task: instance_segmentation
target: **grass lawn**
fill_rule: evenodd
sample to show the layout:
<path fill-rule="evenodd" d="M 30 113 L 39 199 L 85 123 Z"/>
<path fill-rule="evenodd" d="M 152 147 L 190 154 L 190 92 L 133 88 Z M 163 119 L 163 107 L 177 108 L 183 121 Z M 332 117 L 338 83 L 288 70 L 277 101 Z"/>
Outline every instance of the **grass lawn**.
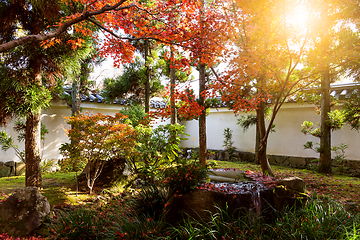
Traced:
<path fill-rule="evenodd" d="M 42 182 L 43 188 L 39 191 L 46 197 L 47 197 L 50 204 L 52 206 L 63 203 L 76 204 L 81 203 L 85 199 L 89 198 L 88 194 L 82 193 L 76 194 L 76 173 L 74 172 L 64 173 L 66 172 L 56 172 L 54 173 L 46 173 L 42 174 Z M 10 195 L 17 189 L 25 187 L 25 176 L 14 176 L 12 177 L 6 177 L 0 178 L 0 187 L 2 194 L 2 199 L 6 195 Z"/>
<path fill-rule="evenodd" d="M 356 178 L 342 175 L 327 175 L 304 169 L 297 169 L 279 166 L 272 166 L 273 170 L 275 173 L 276 177 L 297 176 L 305 180 L 307 188 L 310 192 L 328 196 L 340 201 L 350 202 L 354 202 L 358 204 L 358 210 L 360 211 L 359 207 L 360 203 L 360 178 Z M 85 193 L 76 194 L 76 177 L 75 172 L 65 173 L 57 172 L 55 173 L 46 173 L 42 175 L 43 179 L 43 188 L 40 192 L 48 198 L 51 206 L 63 203 L 74 204 L 78 204 L 90 197 Z M 14 177 L 8 177 L 0 178 L 0 188 L 2 192 L 2 195 L 9 195 L 19 188 L 24 188 L 25 176 L 16 176 Z M 243 162 L 236 162 L 216 161 L 220 169 L 221 168 L 234 168 L 246 171 L 250 170 L 252 171 L 261 172 L 260 166 L 251 163 Z M 209 162 L 213 162 L 211 159 Z"/>

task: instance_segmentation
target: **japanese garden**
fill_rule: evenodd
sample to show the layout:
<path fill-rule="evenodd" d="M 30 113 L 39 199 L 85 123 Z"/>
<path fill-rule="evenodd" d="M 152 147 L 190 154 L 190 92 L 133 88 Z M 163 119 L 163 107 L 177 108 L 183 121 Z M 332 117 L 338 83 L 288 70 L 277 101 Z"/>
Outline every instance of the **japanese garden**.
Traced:
<path fill-rule="evenodd" d="M 360 2 L 356 0 L 333 0 L 321 1 L 299 0 L 143 0 L 0 0 L 0 239 L 227 239 L 360 239 L 360 63 Z"/>

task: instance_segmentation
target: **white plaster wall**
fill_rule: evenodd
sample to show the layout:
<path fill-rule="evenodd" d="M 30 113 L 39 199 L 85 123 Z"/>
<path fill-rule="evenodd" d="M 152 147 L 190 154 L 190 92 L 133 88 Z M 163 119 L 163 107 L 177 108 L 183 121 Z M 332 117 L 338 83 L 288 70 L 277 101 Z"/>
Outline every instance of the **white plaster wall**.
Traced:
<path fill-rule="evenodd" d="M 5 152 L 0 149 L 0 160 L 1 162 L 14 161 L 21 161 L 16 157 L 15 152 L 12 148 Z M 24 148 L 23 144 L 20 144 L 17 140 L 16 134 L 13 130 L 12 128 L 13 126 L 11 122 L 11 120 L 8 125 L 5 127 L 0 127 L 0 131 L 1 131 L 5 130 L 8 136 L 12 136 L 13 140 L 14 140 L 14 144 L 19 146 L 20 150 L 23 150 Z"/>
<path fill-rule="evenodd" d="M 301 124 L 305 121 L 311 121 L 315 124 L 320 121 L 320 116 L 316 114 L 315 110 L 313 106 L 288 103 L 283 106 L 278 113 L 276 117 L 274 122 L 275 126 L 275 132 L 270 134 L 268 141 L 268 154 L 281 155 L 297 156 L 308 157 L 318 157 L 318 154 L 311 150 L 304 150 L 303 145 L 308 141 L 319 142 L 319 139 L 309 135 L 304 135 L 301 131 Z"/>
<path fill-rule="evenodd" d="M 310 157 L 318 157 L 318 154 L 310 150 L 304 150 L 303 145 L 308 141 L 318 142 L 317 138 L 305 135 L 301 131 L 301 124 L 305 121 L 320 122 L 320 117 L 316 113 L 314 107 L 310 105 L 302 105 L 286 103 L 279 112 L 275 120 L 276 132 L 270 134 L 268 142 L 268 154 Z M 239 150 L 243 151 L 254 152 L 255 140 L 255 127 L 251 127 L 248 131 L 244 132 L 236 123 L 239 116 L 247 113 L 241 113 L 236 117 L 233 112 L 226 109 L 211 109 L 210 113 L 207 117 L 207 149 L 223 149 L 224 134 L 224 129 L 228 127 L 233 130 L 233 136 L 234 146 Z M 65 122 L 64 116 L 68 116 L 72 113 L 69 107 L 59 103 L 55 103 L 49 110 L 43 111 L 42 117 L 42 121 L 46 126 L 49 132 L 45 140 L 43 158 L 48 159 L 57 159 L 61 158 L 59 151 L 61 144 L 69 141 L 63 128 L 69 128 Z M 335 145 L 342 143 L 349 145 L 346 154 L 348 159 L 360 160 L 360 133 L 351 129 L 351 128 L 345 125 L 343 130 L 336 131 L 332 133 L 332 144 Z M 91 112 L 95 113 L 100 112 L 107 115 L 115 115 L 123 106 L 97 103 L 82 103 L 83 112 Z M 198 147 L 198 120 L 180 122 L 186 127 L 185 132 L 190 135 L 187 140 L 182 142 L 182 147 Z M 13 160 L 18 161 L 13 150 L 11 149 L 6 152 L 0 151 L 0 161 L 4 162 Z M 24 144 L 16 142 L 16 135 L 12 129 L 11 122 L 5 129 L 9 135 L 13 136 L 15 143 L 19 145 L 20 149 L 24 149 Z M 170 120 L 164 121 L 158 120 L 154 125 L 155 127 L 160 124 L 167 124 Z M 0 131 L 4 129 L 0 127 Z"/>
<path fill-rule="evenodd" d="M 40 147 L 42 147 L 42 159 L 59 159 L 60 153 L 59 149 L 63 143 L 67 142 L 68 138 L 65 133 L 64 129 L 70 127 L 66 123 L 64 116 L 71 116 L 71 109 L 63 105 L 56 104 L 58 105 L 53 105 L 50 109 L 43 111 L 41 119 L 42 123 L 45 125 L 49 132 L 45 137 L 44 144 Z"/>
<path fill-rule="evenodd" d="M 41 153 L 43 159 L 57 159 L 61 158 L 59 149 L 62 143 L 64 143 L 68 141 L 64 128 L 69 128 L 64 118 L 66 116 L 71 116 L 71 109 L 63 104 L 56 102 L 47 110 L 42 110 L 41 122 L 45 125 L 49 132 L 45 137 L 45 141 L 41 141 Z M 113 115 L 120 110 L 121 106 L 111 105 L 105 107 L 105 104 L 93 103 L 82 103 L 81 106 L 84 112 L 87 111 L 96 113 L 99 112 L 106 114 Z M 17 134 L 12 129 L 13 125 L 13 121 L 10 121 L 6 128 L 0 128 L 0 131 L 5 130 L 8 135 L 12 136 L 15 141 L 15 144 L 18 145 L 20 150 L 24 150 L 24 142 L 19 143 L 16 139 Z M 10 149 L 6 152 L 2 151 L 0 153 L 0 161 L 4 162 L 11 161 L 19 161 L 15 154 L 14 149 Z"/>
<path fill-rule="evenodd" d="M 318 157 L 318 154 L 311 150 L 305 150 L 302 146 L 308 141 L 319 142 L 319 139 L 308 135 L 304 135 L 301 131 L 301 124 L 305 121 L 311 121 L 315 123 L 320 122 L 320 116 L 316 114 L 314 106 L 306 104 L 302 105 L 290 103 L 286 103 L 280 110 L 277 115 L 274 123 L 276 132 L 269 134 L 267 153 L 277 155 L 299 156 L 306 157 Z M 254 152 L 255 144 L 255 126 L 250 127 L 245 133 L 242 128 L 236 124 L 239 115 L 247 113 L 241 113 L 236 117 L 233 112 L 226 109 L 211 109 L 210 113 L 207 117 L 207 149 L 224 149 L 223 145 L 224 137 L 224 129 L 228 127 L 233 130 L 233 136 L 234 146 L 239 150 L 243 151 Z M 356 131 L 352 130 L 348 126 L 344 126 L 343 130 L 340 130 L 332 132 L 332 146 L 344 143 L 348 145 L 346 152 L 347 158 L 354 160 L 360 160 L 360 133 Z M 190 135 L 187 140 L 182 142 L 182 147 L 198 147 L 198 121 L 194 120 L 181 123 L 186 126 L 186 133 Z"/>
<path fill-rule="evenodd" d="M 344 143 L 348 145 L 348 150 L 347 148 L 346 153 L 347 159 L 358 160 L 360 160 L 360 133 L 354 130 L 351 130 L 351 127 L 347 126 L 343 126 L 345 127 L 341 130 L 332 132 L 332 145 L 339 145 L 340 143 Z"/>
<path fill-rule="evenodd" d="M 224 149 L 222 145 L 223 145 L 224 138 L 223 134 L 225 128 L 230 128 L 233 132 L 233 136 L 234 146 L 240 150 L 245 151 L 254 151 L 255 135 L 255 127 L 250 127 L 250 129 L 244 133 L 242 129 L 237 125 L 237 118 L 232 111 L 225 109 L 211 109 L 209 114 L 206 119 L 207 127 L 207 149 Z M 190 135 L 187 140 L 182 142 L 182 147 L 198 147 L 199 137 L 198 123 L 197 119 L 192 121 L 184 121 L 180 123 L 186 126 L 185 132 Z"/>
<path fill-rule="evenodd" d="M 42 111 L 41 121 L 45 125 L 49 132 L 46 136 L 45 142 L 41 144 L 42 155 L 43 159 L 61 159 L 59 148 L 61 147 L 61 144 L 68 142 L 68 138 L 66 134 L 64 129 L 68 129 L 69 127 L 64 117 L 71 115 L 71 109 L 65 105 L 59 102 L 54 102 L 50 109 Z M 81 104 L 82 112 L 99 113 L 113 116 L 121 110 L 124 106 L 113 104 L 114 105 L 99 103 L 83 102 Z M 15 161 L 21 161 L 16 157 L 14 149 L 10 149 L 6 152 L 0 150 L 0 162 Z M 12 130 L 13 125 L 13 121 L 10 121 L 6 128 L 1 128 L 0 126 L 0 131 L 5 130 L 8 135 L 12 136 L 15 141 L 15 144 L 19 146 L 20 150 L 24 150 L 24 142 L 20 143 L 16 140 L 17 134 Z M 170 121 L 161 121 L 159 120 L 153 123 L 154 127 L 161 124 L 166 124 Z"/>

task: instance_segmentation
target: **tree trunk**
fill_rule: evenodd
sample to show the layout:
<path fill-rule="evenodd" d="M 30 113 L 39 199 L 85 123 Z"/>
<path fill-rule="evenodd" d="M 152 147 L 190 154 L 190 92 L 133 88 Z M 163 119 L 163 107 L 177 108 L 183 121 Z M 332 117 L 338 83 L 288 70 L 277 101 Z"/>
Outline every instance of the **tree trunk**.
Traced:
<path fill-rule="evenodd" d="M 77 78 L 76 80 L 75 78 L 72 84 L 72 116 L 74 116 L 80 114 L 80 99 L 79 86 Z"/>
<path fill-rule="evenodd" d="M 73 83 L 72 84 L 72 107 L 71 112 L 72 110 L 72 116 L 74 116 L 80 114 L 80 101 L 79 84 L 80 80 L 79 78 L 79 83 L 77 79 L 74 79 Z M 73 161 L 72 171 L 78 171 L 77 162 Z M 73 140 L 71 140 L 71 143 L 73 146 L 77 144 L 77 141 Z M 71 126 L 71 129 L 75 128 L 74 127 L 73 123 Z M 74 154 L 73 152 L 72 155 Z"/>
<path fill-rule="evenodd" d="M 262 171 L 264 175 L 269 175 L 273 176 L 274 175 L 268 161 L 266 152 L 267 144 L 267 139 L 265 121 L 265 102 L 261 101 L 258 106 L 257 113 L 258 124 L 260 139 L 259 149 L 257 154 L 258 160 L 260 163 Z"/>
<path fill-rule="evenodd" d="M 42 184 L 41 181 L 41 168 L 40 145 L 40 114 L 34 114 L 28 113 L 26 121 L 26 126 L 25 149 L 26 169 L 25 180 L 25 186 L 35 186 L 40 188 Z"/>
<path fill-rule="evenodd" d="M 328 68 L 324 73 L 321 80 L 321 121 L 320 125 L 321 130 L 320 143 L 320 163 L 318 168 L 318 172 L 323 173 L 332 173 L 331 148 L 331 129 L 329 120 L 330 104 L 330 76 Z"/>
<path fill-rule="evenodd" d="M 203 94 L 205 91 L 205 81 L 206 83 L 205 76 L 205 64 L 201 63 L 199 67 L 200 67 L 199 72 L 199 105 L 204 107 L 202 113 L 199 117 L 199 159 L 200 163 L 204 166 L 206 166 L 207 162 L 207 156 L 206 135 L 206 116 L 205 99 Z"/>
<path fill-rule="evenodd" d="M 25 186 L 35 186 L 40 188 L 42 186 L 41 171 L 41 156 L 40 152 L 41 140 L 41 110 L 37 113 L 33 113 L 29 112 L 27 115 L 26 122 L 25 150 L 26 169 L 25 176 Z M 30 68 L 32 71 L 30 77 L 30 82 L 37 85 L 41 86 L 42 82 L 41 73 L 41 66 L 40 59 L 34 58 L 29 60 L 30 62 Z"/>
<path fill-rule="evenodd" d="M 89 189 L 89 194 L 91 195 L 93 192 L 93 188 L 96 180 L 100 175 L 104 166 L 106 161 L 100 160 L 91 160 L 93 161 L 89 161 L 87 165 L 85 167 L 85 173 L 87 181 L 87 185 Z"/>
<path fill-rule="evenodd" d="M 177 122 L 177 114 L 176 110 L 174 94 L 175 90 L 176 79 L 175 72 L 175 68 L 173 65 L 173 50 L 171 47 L 170 69 L 170 99 L 171 115 L 171 124 L 176 124 Z"/>
<path fill-rule="evenodd" d="M 149 41 L 147 40 L 145 40 L 145 55 L 144 53 L 145 61 L 145 65 L 146 71 L 145 73 L 146 77 L 145 84 L 145 112 L 148 113 L 150 112 L 150 88 L 149 65 L 148 61 L 149 45 Z M 148 165 L 148 157 L 145 157 L 144 160 L 145 167 L 146 166 Z"/>
<path fill-rule="evenodd" d="M 260 137 L 259 124 L 257 120 L 256 125 L 256 135 L 255 150 L 255 157 L 256 163 L 260 164 L 259 163 L 259 159 L 258 154 L 260 146 Z"/>
<path fill-rule="evenodd" d="M 326 5 L 321 13 L 321 17 L 323 20 L 323 26 L 322 30 L 320 34 L 322 53 L 324 56 L 323 62 L 324 61 L 326 67 L 322 73 L 321 84 L 321 109 L 320 132 L 321 132 L 320 139 L 320 163 L 318 167 L 318 172 L 323 173 L 332 173 L 331 154 L 331 129 L 329 120 L 330 104 L 330 72 L 328 59 L 330 59 L 329 52 L 331 39 L 330 38 L 329 30 L 331 26 L 330 18 L 328 14 L 330 8 Z"/>
<path fill-rule="evenodd" d="M 148 58 L 149 48 L 149 41 L 147 40 L 145 40 L 145 60 L 146 74 L 145 91 L 145 112 L 148 113 L 149 113 L 150 109 L 150 79 L 149 64 L 147 58 Z"/>

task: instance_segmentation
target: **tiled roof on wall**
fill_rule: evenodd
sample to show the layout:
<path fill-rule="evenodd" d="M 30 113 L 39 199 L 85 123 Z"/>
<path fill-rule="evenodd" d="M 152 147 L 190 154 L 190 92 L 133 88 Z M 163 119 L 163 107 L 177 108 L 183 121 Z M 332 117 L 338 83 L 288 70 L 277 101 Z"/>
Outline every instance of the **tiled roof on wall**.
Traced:
<path fill-rule="evenodd" d="M 80 94 L 80 98 L 81 102 L 86 102 L 101 103 L 105 103 L 105 98 L 101 96 L 98 92 L 93 91 L 89 91 L 89 93 L 88 95 L 82 94 Z M 167 106 L 167 103 L 162 101 L 151 99 L 150 102 L 150 107 L 153 108 L 163 108 Z M 125 106 L 129 105 L 129 101 L 126 99 L 116 99 L 110 104 L 114 104 L 125 105 Z M 64 90 L 63 95 L 71 96 L 72 92 L 71 88 L 68 87 L 64 87 Z"/>
<path fill-rule="evenodd" d="M 339 100 L 349 98 L 353 94 L 359 91 L 360 83 L 348 83 L 346 84 L 335 84 L 331 85 L 331 91 L 330 95 Z M 80 94 L 81 102 L 87 102 L 104 103 L 105 99 L 98 93 L 94 91 L 89 91 L 89 95 Z M 209 101 L 210 108 L 224 108 L 228 106 L 225 102 L 221 101 L 221 97 L 215 97 Z M 167 105 L 167 103 L 158 98 L 150 100 L 150 108 L 165 108 Z M 114 101 L 113 100 L 112 104 L 116 104 L 128 106 L 130 102 L 126 99 L 118 99 Z M 71 88 L 65 88 L 63 94 L 66 95 L 71 96 Z M 293 96 L 286 102 L 293 102 L 293 103 L 297 102 L 297 96 Z M 268 100 L 268 103 L 271 103 L 271 100 Z M 318 94 L 317 92 L 313 94 Z"/>

